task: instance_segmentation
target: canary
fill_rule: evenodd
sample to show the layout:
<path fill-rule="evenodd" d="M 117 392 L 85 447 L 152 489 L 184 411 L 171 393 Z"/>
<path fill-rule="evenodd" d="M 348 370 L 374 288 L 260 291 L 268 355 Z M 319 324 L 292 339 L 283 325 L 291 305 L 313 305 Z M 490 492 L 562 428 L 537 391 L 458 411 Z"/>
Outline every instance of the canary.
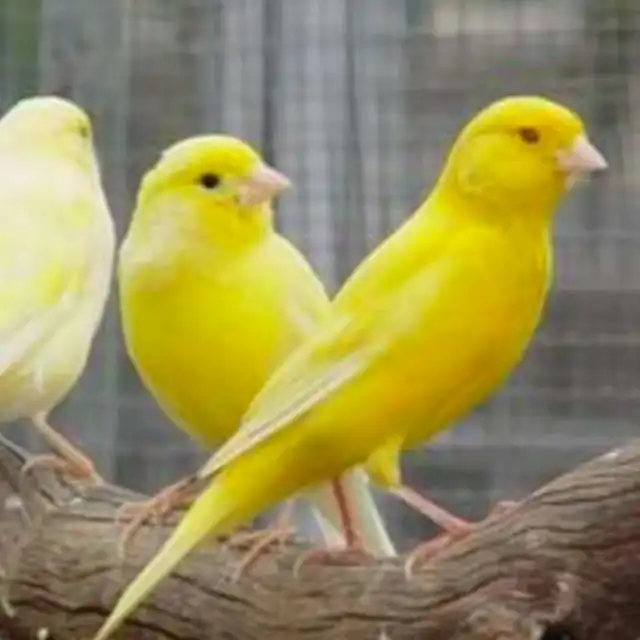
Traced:
<path fill-rule="evenodd" d="M 144 383 L 169 417 L 202 447 L 211 451 L 233 435 L 252 399 L 282 359 L 332 313 L 324 287 L 302 255 L 274 229 L 271 200 L 291 185 L 285 176 L 266 164 L 252 147 L 237 138 L 219 135 L 204 135 L 183 140 L 168 148 L 142 181 L 133 218 L 119 254 L 118 275 L 122 323 L 127 350 Z M 367 549 L 378 556 L 395 553 L 362 471 L 355 471 L 343 484 L 318 489 L 313 496 L 325 534 L 334 537 L 341 524 L 334 489 L 348 493 Z M 164 513 L 183 498 L 184 482 L 178 482 L 142 505 L 127 505 L 126 509 L 135 516 L 124 537 L 129 539 L 147 515 Z"/>
<path fill-rule="evenodd" d="M 257 395 L 238 432 L 216 453 L 201 474 L 214 476 L 160 551 L 127 588 L 95 639 L 105 640 L 178 562 L 207 536 L 229 532 L 273 504 L 306 487 L 337 477 L 351 466 L 365 464 L 370 474 L 388 490 L 397 491 L 402 487 L 398 461 L 401 450 L 428 439 L 466 413 L 497 387 L 521 358 L 539 320 L 550 285 L 552 261 L 550 235 L 554 213 L 577 174 L 605 168 L 607 162 L 588 140 L 581 120 L 573 111 L 541 97 L 510 97 L 487 106 L 466 125 L 454 143 L 436 185 L 418 211 L 356 270 L 335 301 L 334 313 L 284 361 Z"/>
<path fill-rule="evenodd" d="M 67 395 L 83 372 L 108 296 L 115 252 L 114 226 L 102 189 L 99 169 L 92 142 L 91 124 L 85 112 L 72 102 L 53 96 L 41 96 L 22 100 L 9 110 L 0 121 L 0 420 L 4 422 L 28 417 L 58 456 L 36 456 L 29 465 L 43 463 L 62 468 L 82 478 L 99 479 L 90 460 L 49 425 L 48 413 Z"/>

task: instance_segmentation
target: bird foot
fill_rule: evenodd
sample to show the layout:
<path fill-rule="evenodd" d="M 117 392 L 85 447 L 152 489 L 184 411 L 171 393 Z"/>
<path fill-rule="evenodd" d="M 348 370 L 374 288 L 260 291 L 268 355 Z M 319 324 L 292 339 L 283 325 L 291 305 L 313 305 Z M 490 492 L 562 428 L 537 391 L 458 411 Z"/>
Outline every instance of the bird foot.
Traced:
<path fill-rule="evenodd" d="M 357 546 L 353 546 L 341 549 L 313 549 L 302 553 L 294 565 L 293 570 L 294 576 L 298 577 L 303 566 L 308 564 L 317 565 L 344 566 L 360 566 L 368 564 L 376 560 L 374 556 L 366 551 L 363 547 Z"/>
<path fill-rule="evenodd" d="M 405 578 L 409 579 L 413 576 L 414 570 L 417 566 L 427 563 L 445 549 L 455 542 L 464 538 L 475 528 L 475 524 L 470 524 L 468 529 L 464 531 L 461 529 L 455 533 L 443 533 L 428 541 L 417 545 L 409 555 L 404 566 Z"/>
<path fill-rule="evenodd" d="M 54 454 L 44 454 L 32 456 L 24 465 L 21 470 L 21 476 L 24 477 L 38 468 L 43 468 L 58 472 L 77 480 L 91 484 L 104 484 L 104 480 L 96 471 L 92 463 L 87 459 L 81 463 L 68 460 Z"/>
<path fill-rule="evenodd" d="M 459 518 L 456 526 L 451 528 L 433 539 L 418 545 L 409 555 L 405 563 L 404 569 L 407 580 L 412 577 L 415 567 L 431 560 L 442 551 L 452 544 L 465 538 L 481 524 L 493 519 L 501 517 L 513 509 L 519 503 L 512 501 L 501 501 L 496 504 L 485 519 L 477 523 L 467 522 Z"/>
<path fill-rule="evenodd" d="M 249 545 L 249 549 L 238 564 L 233 573 L 232 577 L 232 581 L 237 581 L 249 567 L 255 564 L 259 557 L 274 545 L 282 545 L 294 538 L 295 532 L 293 528 L 276 526 L 258 531 L 245 532 L 236 534 L 226 542 L 226 546 L 230 548 Z"/>
<path fill-rule="evenodd" d="M 128 520 L 118 544 L 118 553 L 120 558 L 124 558 L 131 542 L 139 530 L 148 522 L 158 524 L 174 510 L 180 508 L 185 508 L 191 504 L 193 497 L 186 492 L 186 488 L 191 485 L 186 481 L 181 481 L 162 490 L 155 496 L 147 500 L 125 503 L 119 508 L 116 514 L 116 524 L 120 524 L 124 520 Z"/>

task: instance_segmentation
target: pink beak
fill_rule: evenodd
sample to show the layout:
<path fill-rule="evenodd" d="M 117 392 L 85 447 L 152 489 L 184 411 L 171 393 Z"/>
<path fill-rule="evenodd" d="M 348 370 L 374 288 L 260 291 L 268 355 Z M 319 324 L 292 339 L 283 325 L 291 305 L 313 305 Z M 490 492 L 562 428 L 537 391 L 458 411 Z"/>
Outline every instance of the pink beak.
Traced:
<path fill-rule="evenodd" d="M 576 140 L 574 144 L 569 150 L 558 153 L 558 164 L 561 169 L 569 173 L 587 173 L 604 170 L 608 167 L 607 161 L 597 148 L 584 136 L 580 136 Z"/>
<path fill-rule="evenodd" d="M 256 206 L 272 199 L 279 194 L 292 186 L 291 181 L 282 173 L 267 164 L 261 164 L 255 172 L 247 179 L 242 183 L 240 201 L 243 206 Z"/>

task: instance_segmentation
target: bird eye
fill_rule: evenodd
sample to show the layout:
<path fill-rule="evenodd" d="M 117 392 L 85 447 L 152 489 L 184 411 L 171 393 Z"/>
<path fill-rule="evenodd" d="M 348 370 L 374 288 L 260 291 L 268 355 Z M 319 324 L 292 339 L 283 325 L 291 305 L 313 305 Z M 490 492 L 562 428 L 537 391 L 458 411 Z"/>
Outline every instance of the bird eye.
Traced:
<path fill-rule="evenodd" d="M 523 127 L 518 130 L 518 134 L 523 141 L 528 144 L 533 144 L 537 143 L 540 139 L 540 134 L 538 130 L 534 128 L 528 127 Z"/>
<path fill-rule="evenodd" d="M 90 136 L 90 129 L 89 125 L 85 124 L 81 124 L 80 127 L 79 132 L 81 137 L 87 140 Z"/>
<path fill-rule="evenodd" d="M 209 190 L 214 189 L 219 185 L 220 179 L 216 174 L 206 173 L 199 177 L 199 182 L 204 188 Z"/>

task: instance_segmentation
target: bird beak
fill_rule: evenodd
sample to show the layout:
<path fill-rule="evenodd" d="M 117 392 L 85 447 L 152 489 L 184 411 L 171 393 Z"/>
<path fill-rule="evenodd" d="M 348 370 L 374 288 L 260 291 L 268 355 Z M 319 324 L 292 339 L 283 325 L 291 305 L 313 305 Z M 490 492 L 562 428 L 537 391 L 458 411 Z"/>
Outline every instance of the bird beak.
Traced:
<path fill-rule="evenodd" d="M 559 168 L 564 171 L 573 174 L 589 173 L 606 169 L 608 165 L 607 161 L 597 148 L 584 136 L 579 136 L 571 148 L 567 150 L 559 151 L 557 158 Z"/>
<path fill-rule="evenodd" d="M 287 176 L 266 164 L 261 164 L 255 172 L 250 177 L 243 181 L 241 188 L 240 202 L 242 206 L 255 206 L 268 201 L 292 186 L 291 182 Z"/>

